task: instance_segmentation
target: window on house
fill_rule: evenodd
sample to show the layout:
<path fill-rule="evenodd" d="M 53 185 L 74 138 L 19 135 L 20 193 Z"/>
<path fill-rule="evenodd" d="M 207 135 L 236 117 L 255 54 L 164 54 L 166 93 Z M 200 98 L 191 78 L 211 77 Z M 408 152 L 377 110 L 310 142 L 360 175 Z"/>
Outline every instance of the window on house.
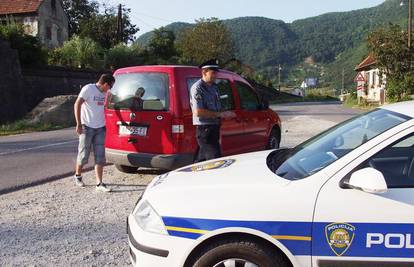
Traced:
<path fill-rule="evenodd" d="M 52 31 L 51 27 L 46 27 L 46 38 L 47 40 L 51 40 L 52 36 Z"/>
<path fill-rule="evenodd" d="M 57 30 L 57 40 L 59 43 L 60 45 L 63 41 L 62 40 L 62 31 L 59 27 Z"/>

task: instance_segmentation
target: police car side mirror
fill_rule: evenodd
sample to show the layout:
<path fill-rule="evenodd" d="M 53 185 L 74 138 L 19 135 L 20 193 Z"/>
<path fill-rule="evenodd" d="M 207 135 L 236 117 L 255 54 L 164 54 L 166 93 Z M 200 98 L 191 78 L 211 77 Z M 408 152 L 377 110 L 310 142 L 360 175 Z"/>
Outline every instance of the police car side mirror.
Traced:
<path fill-rule="evenodd" d="M 388 188 L 384 177 L 382 173 L 375 169 L 370 167 L 356 171 L 352 174 L 348 182 L 344 182 L 344 184 L 353 189 L 361 190 L 368 193 L 381 194 L 387 192 Z"/>

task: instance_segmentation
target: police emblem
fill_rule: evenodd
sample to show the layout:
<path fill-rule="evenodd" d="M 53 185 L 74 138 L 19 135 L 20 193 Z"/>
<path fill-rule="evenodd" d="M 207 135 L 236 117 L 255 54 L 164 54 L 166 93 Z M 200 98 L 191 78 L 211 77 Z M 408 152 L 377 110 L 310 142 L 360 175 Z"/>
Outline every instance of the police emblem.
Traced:
<path fill-rule="evenodd" d="M 325 232 L 328 243 L 331 249 L 337 256 L 341 256 L 348 250 L 351 245 L 354 238 L 355 232 L 355 227 L 349 224 L 345 223 L 333 223 L 325 226 Z"/>
<path fill-rule="evenodd" d="M 199 165 L 197 165 L 189 167 L 179 170 L 179 171 L 184 172 L 196 172 L 209 170 L 225 168 L 229 166 L 235 162 L 235 160 L 233 159 L 227 159 L 223 160 L 220 160 L 207 163 Z"/>

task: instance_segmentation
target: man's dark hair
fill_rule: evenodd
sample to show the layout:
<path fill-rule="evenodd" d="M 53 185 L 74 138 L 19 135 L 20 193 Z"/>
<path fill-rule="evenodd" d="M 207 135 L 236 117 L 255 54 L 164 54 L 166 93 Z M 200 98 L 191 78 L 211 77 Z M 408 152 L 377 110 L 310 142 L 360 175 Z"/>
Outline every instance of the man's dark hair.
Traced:
<path fill-rule="evenodd" d="M 115 79 L 112 74 L 102 74 L 99 79 L 98 81 L 100 84 L 104 84 L 106 83 L 112 85 L 115 81 Z"/>

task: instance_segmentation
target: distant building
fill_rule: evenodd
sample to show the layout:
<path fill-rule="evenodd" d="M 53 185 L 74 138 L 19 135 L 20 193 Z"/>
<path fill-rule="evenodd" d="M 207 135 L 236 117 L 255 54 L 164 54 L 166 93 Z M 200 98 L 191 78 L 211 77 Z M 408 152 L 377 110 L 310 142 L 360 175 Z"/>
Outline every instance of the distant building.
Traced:
<path fill-rule="evenodd" d="M 318 86 L 318 78 L 306 78 L 304 82 L 308 85 L 306 86 L 309 87 L 314 88 Z"/>
<path fill-rule="evenodd" d="M 372 54 L 369 54 L 355 69 L 357 75 L 354 80 L 357 84 L 357 92 L 358 100 L 364 99 L 368 102 L 376 102 L 380 104 L 385 104 L 386 88 L 386 76 L 384 75 L 380 76 L 380 71 L 376 64 L 376 60 Z"/>
<path fill-rule="evenodd" d="M 11 20 L 24 25 L 26 33 L 39 38 L 40 42 L 46 47 L 50 49 L 62 45 L 68 38 L 68 19 L 67 15 L 64 11 L 62 1 L 60 0 L 0 0 L 0 22 L 4 24 Z"/>

